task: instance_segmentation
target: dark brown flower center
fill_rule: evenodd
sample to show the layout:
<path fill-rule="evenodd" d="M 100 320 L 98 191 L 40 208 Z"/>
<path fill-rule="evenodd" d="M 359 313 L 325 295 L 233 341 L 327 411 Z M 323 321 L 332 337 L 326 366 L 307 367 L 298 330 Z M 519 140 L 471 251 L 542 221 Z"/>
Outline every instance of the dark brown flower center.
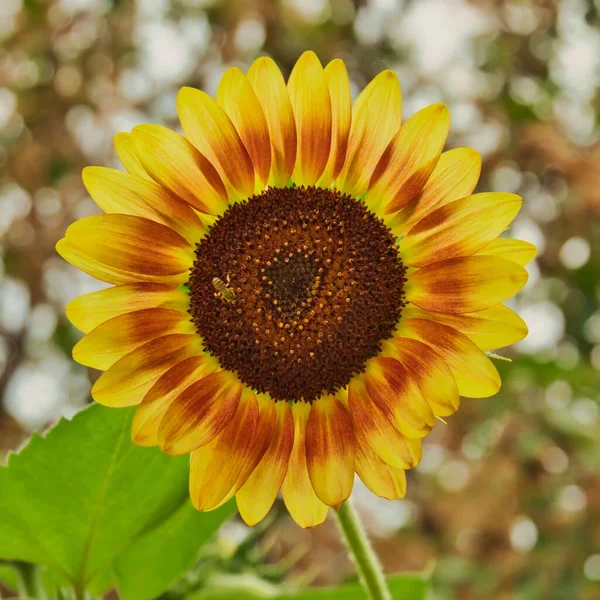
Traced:
<path fill-rule="evenodd" d="M 337 191 L 313 187 L 269 188 L 260 194 L 230 207 L 215 223 L 210 232 L 198 245 L 190 279 L 191 315 L 208 351 L 217 357 L 223 368 L 236 372 L 241 380 L 255 390 L 268 393 L 276 400 L 297 400 L 312 401 L 324 393 L 332 393 L 348 384 L 352 377 L 364 370 L 366 361 L 380 351 L 382 341 L 391 337 L 404 304 L 403 290 L 405 274 L 392 233 L 363 203 Z"/>

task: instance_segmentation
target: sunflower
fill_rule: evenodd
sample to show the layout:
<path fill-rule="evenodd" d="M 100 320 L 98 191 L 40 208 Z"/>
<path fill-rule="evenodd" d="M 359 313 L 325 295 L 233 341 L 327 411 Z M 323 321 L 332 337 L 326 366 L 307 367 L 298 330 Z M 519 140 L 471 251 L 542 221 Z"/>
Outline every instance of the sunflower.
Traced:
<path fill-rule="evenodd" d="M 184 136 L 158 125 L 144 125 L 115 137 L 116 150 L 127 172 L 98 167 L 86 167 L 82 176 L 89 193 L 105 214 L 83 218 L 70 226 L 56 248 L 68 262 L 114 287 L 75 298 L 66 309 L 70 321 L 86 334 L 72 352 L 79 363 L 105 371 L 92 387 L 92 397 L 109 407 L 137 406 L 132 428 L 132 441 L 175 455 L 191 453 L 190 495 L 197 510 L 213 510 L 235 496 L 242 518 L 251 526 L 265 517 L 280 490 L 290 514 L 303 528 L 319 524 L 351 494 L 355 472 L 375 494 L 391 500 L 405 495 L 405 471 L 420 462 L 422 439 L 439 420 L 457 411 L 460 396 L 477 398 L 495 395 L 502 382 L 486 351 L 522 340 L 527 331 L 524 321 L 502 303 L 520 290 L 528 278 L 524 266 L 536 254 L 533 245 L 500 237 L 520 209 L 520 197 L 507 193 L 473 193 L 482 165 L 477 152 L 464 147 L 442 152 L 449 129 L 449 111 L 443 104 L 429 105 L 401 125 L 401 91 L 394 72 L 383 71 L 352 101 L 345 62 L 333 59 L 324 69 L 315 53 L 307 52 L 298 59 L 286 84 L 276 64 L 265 56 L 255 61 L 246 74 L 234 67 L 224 73 L 214 99 L 198 89 L 182 88 L 176 102 Z"/>

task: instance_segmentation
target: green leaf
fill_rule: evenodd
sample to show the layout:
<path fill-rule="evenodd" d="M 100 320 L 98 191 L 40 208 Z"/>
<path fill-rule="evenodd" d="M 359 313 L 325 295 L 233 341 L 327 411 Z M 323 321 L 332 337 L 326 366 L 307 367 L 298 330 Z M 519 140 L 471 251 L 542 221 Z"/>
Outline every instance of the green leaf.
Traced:
<path fill-rule="evenodd" d="M 363 588 L 357 583 L 340 586 L 321 588 L 314 588 L 305 591 L 284 593 L 278 592 L 274 586 L 248 575 L 238 576 L 218 576 L 213 578 L 204 590 L 190 596 L 185 600 L 256 600 L 260 599 L 283 600 L 367 600 L 367 595 Z M 418 573 L 395 574 L 387 578 L 393 600 L 426 600 L 429 589 L 429 575 Z"/>
<path fill-rule="evenodd" d="M 7 588 L 11 590 L 16 591 L 18 586 L 18 578 L 16 573 L 12 567 L 5 565 L 0 564 L 0 584 Z"/>
<path fill-rule="evenodd" d="M 94 405 L 75 416 L 72 421 L 61 421 L 43 437 L 35 435 L 20 453 L 11 455 L 7 466 L 0 469 L 0 558 L 21 560 L 47 565 L 81 588 L 108 568 L 115 559 L 138 538 L 176 512 L 187 498 L 188 457 L 166 457 L 156 449 L 136 447 L 130 442 L 130 431 L 133 409 L 111 409 Z"/>
<path fill-rule="evenodd" d="M 115 572 L 119 592 L 122 600 L 149 600 L 158 596 L 169 588 L 186 572 L 193 566 L 202 545 L 206 543 L 218 529 L 236 510 L 235 502 L 231 501 L 214 511 L 207 513 L 196 512 L 188 499 L 172 517 L 143 537 L 116 559 Z"/>

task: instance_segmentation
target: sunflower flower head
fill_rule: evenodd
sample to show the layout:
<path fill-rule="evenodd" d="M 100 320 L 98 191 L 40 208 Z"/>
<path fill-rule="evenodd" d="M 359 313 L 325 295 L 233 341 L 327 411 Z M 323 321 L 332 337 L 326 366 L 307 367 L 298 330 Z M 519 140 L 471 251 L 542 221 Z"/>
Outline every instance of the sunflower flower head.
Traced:
<path fill-rule="evenodd" d="M 401 91 L 395 74 L 386 70 L 371 81 L 352 104 L 346 66 L 336 59 L 323 68 L 315 53 L 307 52 L 297 61 L 287 83 L 271 58 L 258 58 L 246 74 L 233 67 L 222 78 L 214 99 L 198 89 L 182 88 L 176 101 L 184 136 L 157 125 L 143 125 L 116 136 L 115 147 L 127 172 L 98 167 L 87 167 L 82 175 L 88 191 L 105 214 L 81 219 L 69 227 L 56 249 L 67 261 L 113 287 L 75 298 L 66 309 L 71 322 L 86 334 L 72 351 L 77 362 L 105 371 L 91 388 L 94 400 L 109 407 L 137 406 L 131 435 L 136 444 L 157 446 L 170 455 L 191 454 L 190 495 L 197 510 L 213 510 L 235 496 L 242 517 L 251 526 L 265 517 L 280 490 L 291 516 L 303 527 L 318 525 L 350 495 L 355 472 L 375 494 L 392 500 L 405 495 L 405 471 L 419 464 L 422 439 L 437 421 L 457 411 L 460 396 L 479 398 L 497 393 L 501 378 L 484 352 L 520 341 L 528 331 L 522 320 L 502 303 L 520 290 L 528 278 L 524 266 L 536 253 L 526 242 L 499 237 L 520 210 L 520 197 L 505 193 L 473 193 L 482 164 L 477 153 L 465 147 L 442 152 L 449 129 L 449 112 L 442 103 L 429 106 L 401 124 Z"/>

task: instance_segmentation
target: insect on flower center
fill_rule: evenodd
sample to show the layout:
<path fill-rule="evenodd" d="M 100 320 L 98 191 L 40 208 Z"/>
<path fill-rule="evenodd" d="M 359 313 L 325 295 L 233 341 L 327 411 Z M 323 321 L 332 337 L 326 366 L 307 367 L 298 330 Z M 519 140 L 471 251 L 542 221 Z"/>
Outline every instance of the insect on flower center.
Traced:
<path fill-rule="evenodd" d="M 364 370 L 366 361 L 380 351 L 382 341 L 391 337 L 401 313 L 405 270 L 400 260 L 392 233 L 363 203 L 337 191 L 313 187 L 271 188 L 245 201 L 234 204 L 217 220 L 207 236 L 197 245 L 195 262 L 190 277 L 190 313 L 208 351 L 217 357 L 222 367 L 235 372 L 245 384 L 261 392 L 267 392 L 276 400 L 302 400 L 311 402 L 323 393 L 332 393 L 348 384 L 351 378 Z"/>

